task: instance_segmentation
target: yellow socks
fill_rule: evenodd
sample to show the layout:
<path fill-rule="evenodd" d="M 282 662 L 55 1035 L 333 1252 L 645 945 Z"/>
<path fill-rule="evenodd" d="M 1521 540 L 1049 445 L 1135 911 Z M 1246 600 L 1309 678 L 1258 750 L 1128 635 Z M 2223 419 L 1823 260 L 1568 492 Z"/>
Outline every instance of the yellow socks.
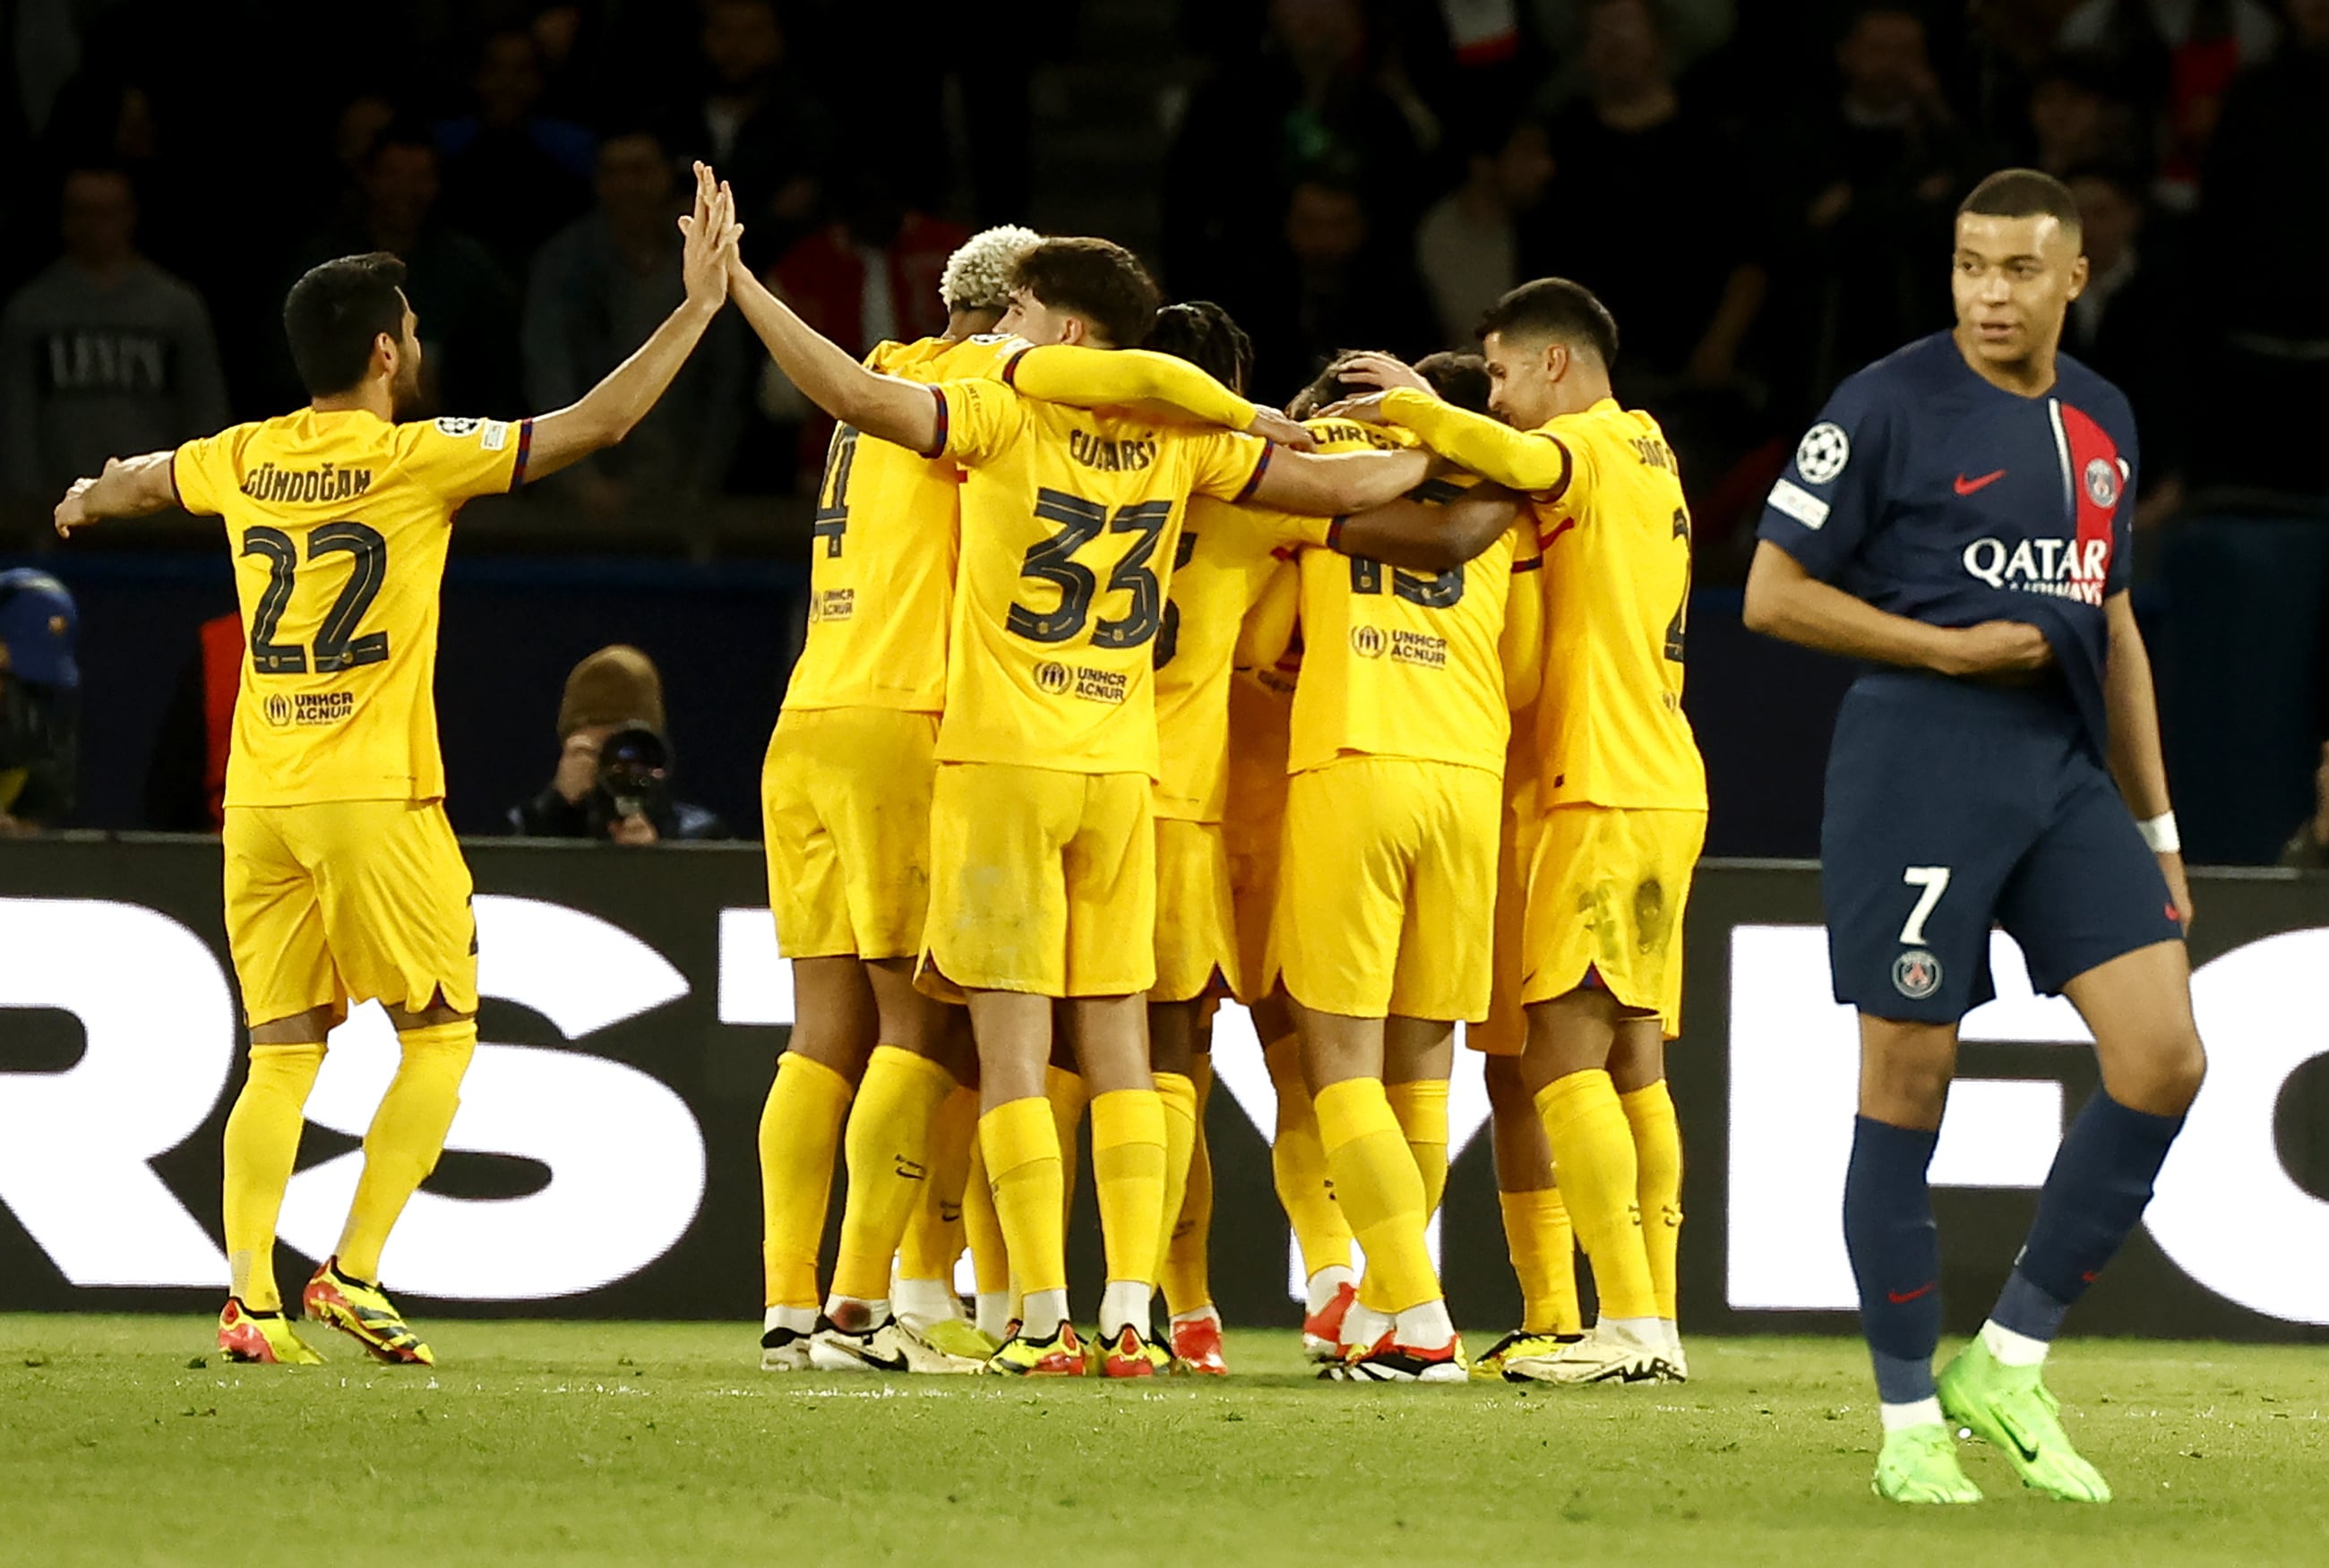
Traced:
<path fill-rule="evenodd" d="M 978 1129 L 997 1225 L 1005 1244 L 1014 1288 L 1023 1294 L 1065 1291 L 1062 1156 L 1051 1108 L 1046 1100 L 1028 1096 L 999 1105 L 983 1114 Z"/>
<path fill-rule="evenodd" d="M 1209 1248 L 1213 1188 L 1204 1119 L 1213 1080 L 1210 1056 L 1200 1055 L 1195 1064 L 1194 1138 L 1183 1196 L 1163 1256 L 1161 1282 L 1169 1312 L 1176 1315 L 1198 1310 L 1210 1305 Z"/>
<path fill-rule="evenodd" d="M 342 1272 L 365 1282 L 379 1283 L 381 1251 L 407 1202 L 436 1166 L 458 1103 L 458 1090 L 476 1045 L 476 1025 L 470 1019 L 399 1032 L 401 1064 L 374 1115 L 364 1141 L 365 1161 L 336 1253 Z"/>
<path fill-rule="evenodd" d="M 1445 1190 L 1448 1163 L 1448 1084 L 1444 1080 L 1432 1079 L 1387 1084 L 1384 1092 L 1424 1184 L 1427 1219 L 1438 1210 Z"/>
<path fill-rule="evenodd" d="M 818 1305 L 816 1266 L 829 1199 L 835 1151 L 853 1092 L 847 1081 L 831 1067 L 789 1050 L 782 1056 L 759 1122 L 759 1134 L 764 1216 L 765 1306 L 816 1310 Z"/>
<path fill-rule="evenodd" d="M 982 1143 L 975 1134 L 962 1207 L 963 1231 L 973 1262 L 978 1328 L 992 1338 L 1000 1340 L 1004 1328 L 1016 1312 L 1008 1253 L 987 1177 Z"/>
<path fill-rule="evenodd" d="M 1197 1089 L 1192 1075 L 1161 1072 L 1152 1075 L 1163 1113 L 1165 1157 L 1158 1244 L 1156 1253 L 1159 1283 L 1186 1197 L 1197 1133 Z"/>
<path fill-rule="evenodd" d="M 1536 1105 L 1544 1121 L 1561 1190 L 1578 1235 L 1591 1263 L 1602 1318 L 1633 1321 L 1658 1318 L 1637 1198 L 1637 1169 L 1633 1134 L 1608 1074 L 1598 1069 L 1567 1075 L 1544 1087 L 1536 1096 Z"/>
<path fill-rule="evenodd" d="M 1637 1169 L 1637 1196 L 1648 1264 L 1659 1317 L 1670 1322 L 1676 1319 L 1675 1256 L 1682 1217 L 1683 1157 L 1677 1119 L 1666 1082 L 1663 1079 L 1618 1097 L 1633 1134 Z"/>
<path fill-rule="evenodd" d="M 931 1121 L 956 1084 L 941 1065 L 898 1047 L 883 1045 L 872 1051 L 847 1123 L 845 1154 L 849 1181 L 832 1288 L 832 1296 L 860 1301 L 883 1301 L 889 1298 L 891 1264 L 909 1221 L 927 1188 Z"/>
<path fill-rule="evenodd" d="M 965 1212 L 976 1135 L 978 1096 L 975 1089 L 957 1087 L 947 1096 L 930 1123 L 928 1177 L 919 1207 L 910 1219 L 899 1248 L 899 1273 L 901 1280 L 944 1281 L 951 1290 L 956 1263 L 964 1247 Z"/>
<path fill-rule="evenodd" d="M 1351 1267 L 1353 1234 L 1350 1220 L 1337 1203 L 1314 1107 L 1300 1069 L 1298 1040 L 1291 1037 L 1268 1046 L 1264 1055 L 1277 1095 L 1277 1128 L 1272 1148 L 1274 1186 L 1302 1255 L 1305 1276 L 1315 1276 L 1325 1267 Z"/>
<path fill-rule="evenodd" d="M 273 1270 L 273 1251 L 281 1203 L 295 1166 L 304 1122 L 304 1105 L 325 1056 L 326 1047 L 320 1043 L 251 1046 L 249 1073 L 224 1130 L 223 1221 L 234 1294 L 254 1311 L 278 1311 L 282 1305 Z"/>
<path fill-rule="evenodd" d="M 1154 1286 L 1164 1223 L 1163 1213 L 1167 1160 L 1165 1116 L 1159 1094 L 1154 1089 L 1129 1089 L 1100 1094 L 1090 1102 L 1093 1169 L 1102 1226 L 1108 1283 Z M 1145 1320 L 1136 1325 L 1145 1334 L 1149 1327 Z"/>
<path fill-rule="evenodd" d="M 1521 1331 L 1531 1334 L 1574 1334 L 1581 1331 L 1581 1314 L 1577 1286 L 1573 1235 L 1562 1196 L 1557 1188 L 1523 1192 L 1500 1192 L 1499 1198 L 1509 1252 L 1524 1300 Z"/>
<path fill-rule="evenodd" d="M 1078 1169 L 1080 1124 L 1087 1103 L 1084 1081 L 1079 1073 L 1051 1065 L 1045 1069 L 1045 1096 L 1055 1120 L 1055 1134 L 1062 1161 L 1062 1190 L 1063 1223 L 1070 1216 Z"/>
<path fill-rule="evenodd" d="M 1372 1078 L 1354 1078 L 1331 1084 L 1314 1096 L 1317 1124 L 1337 1198 L 1367 1259 L 1367 1278 L 1378 1282 L 1383 1311 L 1396 1313 L 1438 1300 L 1442 1293 L 1425 1245 L 1424 1186 L 1380 1082 Z"/>

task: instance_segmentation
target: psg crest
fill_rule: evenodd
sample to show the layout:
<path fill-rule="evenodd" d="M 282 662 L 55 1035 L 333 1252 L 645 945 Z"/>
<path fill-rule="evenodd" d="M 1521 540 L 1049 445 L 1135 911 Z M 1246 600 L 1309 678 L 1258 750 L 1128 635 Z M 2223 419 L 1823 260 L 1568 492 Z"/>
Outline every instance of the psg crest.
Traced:
<path fill-rule="evenodd" d="M 1893 984 L 1903 996 L 1912 1000 L 1922 1000 L 1932 996 L 1941 986 L 1943 975 L 1941 963 L 1934 953 L 1925 949 L 1912 949 L 1903 953 L 1896 959 L 1892 971 Z"/>
<path fill-rule="evenodd" d="M 2116 504 L 2119 492 L 2119 475 L 2115 466 L 2108 459 L 2098 456 L 2091 460 L 2085 468 L 2084 482 L 2088 494 L 2096 506 L 2107 509 Z"/>

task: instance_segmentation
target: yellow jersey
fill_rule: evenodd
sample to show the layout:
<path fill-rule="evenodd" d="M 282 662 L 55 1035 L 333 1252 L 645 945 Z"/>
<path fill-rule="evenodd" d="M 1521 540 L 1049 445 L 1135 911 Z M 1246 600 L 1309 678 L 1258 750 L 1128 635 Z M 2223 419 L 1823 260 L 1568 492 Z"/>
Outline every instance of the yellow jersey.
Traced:
<path fill-rule="evenodd" d="M 1466 565 L 1438 574 L 1420 573 L 1320 549 L 1305 549 L 1300 558 L 1300 624 L 1306 651 L 1293 709 L 1289 770 L 1299 774 L 1350 754 L 1444 761 L 1501 773 L 1511 730 L 1505 637 L 1508 593 L 1533 589 L 1540 560 L 1532 542 L 1523 549 L 1524 529 L 1515 527 Z M 1452 496 L 1455 486 L 1437 480 L 1424 489 Z M 1522 656 L 1533 660 L 1542 655 L 1532 644 Z"/>
<path fill-rule="evenodd" d="M 959 467 L 948 459 L 919 454 L 842 425 L 833 433 L 815 512 L 807 631 L 802 652 L 787 681 L 783 705 L 787 710 L 864 707 L 935 713 L 944 705 L 948 632 L 956 571 Z M 1007 334 L 984 334 L 963 340 L 938 338 L 878 344 L 866 357 L 867 367 L 889 375 L 928 383 L 998 374 L 1007 359 L 1028 345 Z"/>
<path fill-rule="evenodd" d="M 433 699 L 441 582 L 455 512 L 467 500 L 523 484 L 532 423 L 468 418 L 391 424 L 365 410 L 303 410 L 179 446 L 171 472 L 183 507 L 225 519 L 246 642 L 225 782 L 226 806 L 271 806 L 358 800 L 441 799 L 445 783 Z"/>
<path fill-rule="evenodd" d="M 1532 499 L 1545 564 L 1547 662 L 1537 717 L 1541 805 L 1706 809 L 1704 766 L 1682 705 L 1691 567 L 1691 523 L 1674 457 L 1654 418 L 1605 399 L 1581 413 L 1555 418 L 1541 428 L 1567 454 L 1567 486 Z"/>
<path fill-rule="evenodd" d="M 961 540 L 938 759 L 955 762 L 1002 762 L 1092 774 L 1158 771 L 1152 643 L 1161 633 L 1188 498 L 1242 499 L 1261 479 L 1269 449 L 1259 437 L 1032 400 L 999 380 L 952 380 L 937 387 L 940 452 L 969 470 L 961 490 Z"/>

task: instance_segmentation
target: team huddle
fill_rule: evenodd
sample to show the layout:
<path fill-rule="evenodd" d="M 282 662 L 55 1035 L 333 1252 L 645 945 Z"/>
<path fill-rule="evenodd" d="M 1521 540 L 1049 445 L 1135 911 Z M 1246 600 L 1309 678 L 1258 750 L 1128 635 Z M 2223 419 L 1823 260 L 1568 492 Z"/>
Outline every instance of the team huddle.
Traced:
<path fill-rule="evenodd" d="M 387 1006 L 404 1056 L 372 1127 L 346 1230 L 300 1305 L 389 1361 L 433 1360 L 379 1284 L 381 1247 L 441 1150 L 477 1029 L 470 878 L 447 822 L 432 697 L 438 585 L 460 502 L 542 476 L 620 439 L 665 390 L 717 311 L 736 303 L 785 375 L 837 421 L 815 510 L 808 628 L 761 778 L 771 906 L 797 1010 L 761 1120 L 765 1369 L 1132 1377 L 1228 1371 L 1206 1269 L 1213 1192 L 1203 1134 L 1213 1009 L 1230 997 L 1252 1009 L 1278 1099 L 1273 1173 L 1307 1274 L 1305 1349 L 1336 1381 L 1656 1383 L 1687 1378 L 1674 1292 L 1683 1159 L 1664 1056 L 1681 1023 L 1683 922 L 1706 822 L 1705 775 L 1683 709 L 1692 525 L 1674 455 L 1653 418 L 1612 397 L 1618 324 L 1584 286 L 1551 277 L 1512 290 L 1480 322 L 1480 354 L 1343 354 L 1283 412 L 1248 400 L 1250 343 L 1217 305 L 1164 305 L 1136 258 L 1109 241 L 995 228 L 967 241 L 944 270 L 945 334 L 853 358 L 807 326 L 739 261 L 732 198 L 699 164 L 680 308 L 590 394 L 538 419 L 400 421 L 417 394 L 420 352 L 393 257 L 344 258 L 295 285 L 285 317 L 311 408 L 108 467 L 59 504 L 59 530 L 175 504 L 227 519 L 249 639 L 226 793 L 226 918 L 252 1039 L 250 1076 L 226 1127 L 225 1229 L 233 1277 L 218 1342 L 243 1362 L 310 1362 L 273 1278 L 275 1225 L 327 1035 L 356 1000 Z M 1794 639 L 1968 681 L 2032 678 L 2047 662 L 1983 612 L 1913 643 L 1823 607 L 1881 524 L 1823 528 L 1851 437 L 1824 421 L 1774 493 L 1757 568 L 1749 615 Z M 1461 1347 L 1425 1237 L 1448 1169 L 1447 1087 L 1460 1026 L 1486 1060 L 1502 1215 L 1524 1318 L 1477 1359 Z M 1870 1308 L 1888 1435 L 1877 1488 L 1906 1501 L 1954 1501 L 1928 1413 L 1932 1348 L 1895 1350 Z M 1954 947 L 1924 933 L 1950 869 L 1909 866 L 1916 913 L 1873 963 L 1938 1027 L 1982 1000 Z M 1070 1319 L 1065 1234 L 1085 1122 L 1106 1264 L 1091 1336 Z M 2025 1379 L 1942 1396 L 1985 1437 L 1984 1398 L 2063 1454 L 2068 1440 L 2031 1425 L 2036 1361 Z M 2053 990 L 2155 943 L 2152 928 L 2089 925 Z M 1853 991 L 1845 944 L 1881 934 L 1881 909 L 1835 934 L 1838 991 L 1875 1023 L 1927 1017 Z M 836 1164 L 848 1172 L 837 1254 L 821 1290 L 820 1250 Z M 2093 499 L 2065 525 L 2107 541 L 2122 485 Z M 1582 1248 L 1599 1311 L 1582 1323 L 1575 1260 Z M 977 1282 L 973 1313 L 953 1285 L 966 1248 Z"/>

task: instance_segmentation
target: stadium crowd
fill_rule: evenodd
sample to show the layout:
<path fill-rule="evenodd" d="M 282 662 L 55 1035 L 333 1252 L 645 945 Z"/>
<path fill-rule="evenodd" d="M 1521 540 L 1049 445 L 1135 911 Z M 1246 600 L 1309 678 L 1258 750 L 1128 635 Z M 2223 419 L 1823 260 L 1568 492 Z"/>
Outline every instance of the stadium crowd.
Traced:
<path fill-rule="evenodd" d="M 1288 396 L 1334 348 L 1373 343 L 1410 356 L 1467 340 L 1480 307 L 1518 279 L 1553 273 L 1587 281 L 1629 326 L 1619 390 L 1673 431 L 1698 507 L 1702 576 L 1742 564 L 1746 525 L 1804 417 L 1850 369 L 1947 319 L 1927 265 L 1957 200 L 1983 170 L 2020 162 L 2070 178 L 2086 211 L 2096 282 L 2075 313 L 2072 348 L 2131 391 L 2144 427 L 2153 521 L 2202 486 L 2316 491 L 2303 444 L 2256 430 L 2257 408 L 2304 408 L 2329 384 L 2329 326 L 2315 280 L 2329 255 L 2329 0 L 2049 0 L 1744 6 L 1721 0 L 1181 0 L 1182 60 L 1154 107 L 1170 133 L 1161 169 L 1140 170 L 1159 207 L 1155 249 L 1172 295 L 1221 299 L 1256 335 L 1261 395 Z M 934 331 L 936 268 L 975 223 L 1022 219 L 1073 197 L 1037 190 L 1034 130 L 1047 63 L 1073 54 L 1107 0 L 1047 0 L 969 70 L 936 5 L 798 0 L 387 5 L 277 29 L 261 5 L 57 0 L 19 8 L 7 48 L 1 461 L 14 542 L 30 544 L 61 485 L 109 452 L 145 449 L 288 405 L 297 390 L 271 315 L 288 278 L 324 256 L 377 247 L 405 258 L 444 407 L 486 416 L 561 403 L 619 359 L 678 296 L 675 167 L 700 155 L 733 172 L 755 267 L 845 346 Z M 714 342 L 639 439 L 573 475 L 565 500 L 601 520 L 655 513 L 704 494 L 788 494 L 813 484 L 822 432 L 782 382 L 762 388 L 737 332 Z M 2234 411 L 2186 390 L 2218 375 L 2272 391 Z M 2190 284 L 2231 268 L 2242 283 L 2186 317 Z M 936 91 L 868 91 L 902 69 L 944 76 Z"/>

